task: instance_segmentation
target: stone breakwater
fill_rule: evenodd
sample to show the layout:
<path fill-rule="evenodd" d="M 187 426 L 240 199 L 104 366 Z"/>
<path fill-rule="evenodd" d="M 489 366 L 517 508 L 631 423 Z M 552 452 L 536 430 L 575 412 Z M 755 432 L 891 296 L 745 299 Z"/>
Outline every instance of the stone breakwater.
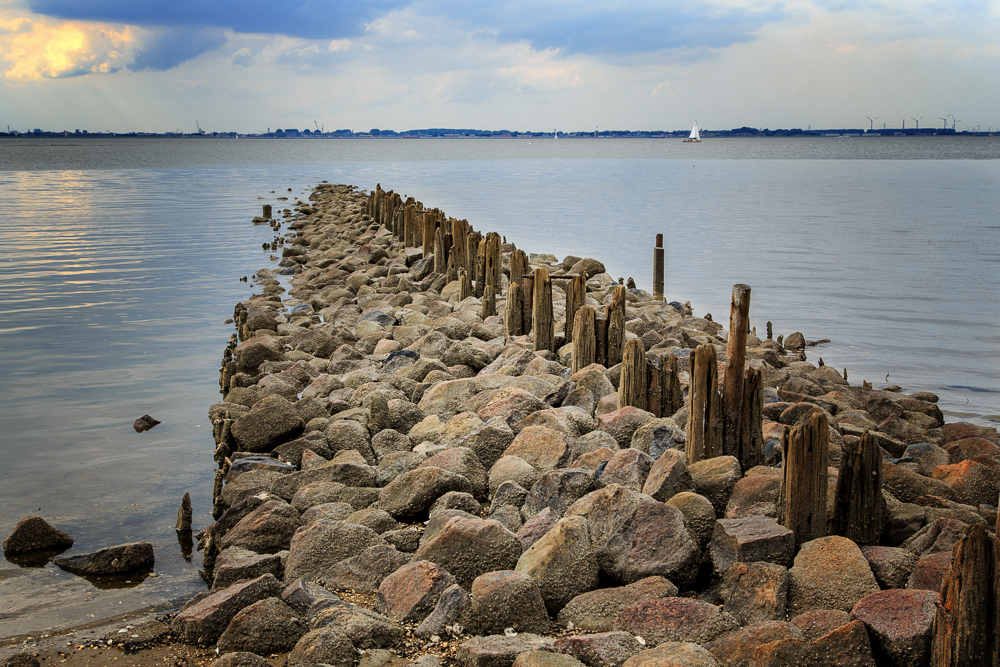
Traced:
<path fill-rule="evenodd" d="M 574 367 L 573 344 L 566 344 L 566 291 L 586 285 L 576 304 L 606 313 L 622 290 L 597 259 L 531 255 L 524 266 L 513 244 L 497 242 L 499 261 L 478 272 L 457 236 L 446 264 L 440 244 L 423 243 L 400 199 L 323 183 L 279 221 L 257 220 L 288 231 L 269 247 L 282 252 L 281 269 L 291 276 L 288 292 L 270 269 L 253 275 L 262 292 L 235 306 L 233 335 L 219 376 L 225 400 L 210 407 L 216 443 L 215 522 L 198 536 L 212 585 L 173 617 L 170 629 L 181 641 L 218 647 L 221 665 L 265 665 L 262 656 L 287 652 L 288 665 L 383 666 L 459 664 L 471 667 L 657 667 L 671 665 L 928 665 L 942 581 L 948 579 L 953 549 L 977 525 L 995 526 L 1000 474 L 1000 439 L 996 430 L 944 422 L 934 395 L 850 385 L 842 372 L 806 361 L 802 335 L 775 340 L 748 335 L 746 358 L 763 385 L 758 427 L 762 464 L 743 470 L 737 457 L 723 455 L 692 461 L 684 454 L 694 347 L 714 347 L 722 386 L 727 348 L 722 325 L 632 287 L 625 290 L 623 341 L 637 340 L 652 367 L 668 353 L 676 357 L 677 402 L 661 415 L 622 402 L 623 364 Z M 783 515 L 783 455 L 791 430 L 819 423 L 825 445 L 826 535 L 799 542 Z M 543 268 L 584 278 L 552 282 L 552 344 L 536 351 L 533 334 L 509 330 L 505 318 L 512 261 L 520 274 Z M 842 476 L 851 480 L 862 443 L 876 443 L 876 494 L 868 515 L 878 537 L 861 543 L 844 536 Z M 470 230 L 434 211 L 443 229 Z M 494 274 L 488 289 L 470 287 Z"/>

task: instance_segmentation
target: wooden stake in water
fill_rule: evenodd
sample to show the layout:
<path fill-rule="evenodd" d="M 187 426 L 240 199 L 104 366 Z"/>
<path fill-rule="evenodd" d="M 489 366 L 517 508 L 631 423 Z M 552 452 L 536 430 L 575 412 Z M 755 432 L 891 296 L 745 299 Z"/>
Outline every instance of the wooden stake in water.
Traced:
<path fill-rule="evenodd" d="M 738 457 L 741 450 L 741 438 L 742 432 L 740 423 L 743 410 L 743 388 L 751 288 L 744 284 L 733 285 L 723 393 L 723 432 L 724 436 L 723 449 L 724 454 Z"/>
<path fill-rule="evenodd" d="M 782 443 L 784 456 L 783 475 L 778 504 L 779 522 L 793 532 L 796 546 L 826 535 L 827 517 L 827 497 L 828 425 L 824 415 L 818 413 L 809 422 L 790 429 L 783 434 Z"/>
<path fill-rule="evenodd" d="M 653 299 L 663 301 L 664 299 L 664 259 L 663 234 L 656 234 L 656 245 L 654 249 L 653 270 Z"/>

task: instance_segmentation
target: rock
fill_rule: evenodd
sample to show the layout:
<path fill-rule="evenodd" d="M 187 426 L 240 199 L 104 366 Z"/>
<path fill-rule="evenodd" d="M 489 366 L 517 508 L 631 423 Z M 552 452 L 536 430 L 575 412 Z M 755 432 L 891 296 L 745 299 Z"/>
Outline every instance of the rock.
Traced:
<path fill-rule="evenodd" d="M 224 550 L 216 559 L 213 570 L 214 578 L 210 588 L 217 589 L 225 588 L 242 579 L 252 579 L 268 573 L 280 578 L 282 574 L 281 557 L 276 554 L 258 554 L 252 551 L 238 547 L 232 547 Z"/>
<path fill-rule="evenodd" d="M 600 479 L 603 484 L 617 484 L 636 491 L 641 491 L 654 461 L 646 454 L 636 449 L 628 448 L 619 451 L 609 460 L 602 472 Z"/>
<path fill-rule="evenodd" d="M 949 454 L 946 450 L 936 445 L 929 443 L 918 443 L 909 445 L 903 453 L 903 458 L 914 458 L 918 465 L 920 474 L 929 477 L 933 475 L 935 468 L 952 463 L 950 459 Z"/>
<path fill-rule="evenodd" d="M 417 406 L 426 414 L 453 415 L 462 412 L 466 405 L 477 392 L 476 382 L 473 378 L 440 382 L 426 391 Z"/>
<path fill-rule="evenodd" d="M 708 643 L 704 647 L 724 665 L 731 666 L 752 664 L 753 657 L 760 646 L 773 642 L 788 639 L 802 639 L 801 632 L 794 626 L 784 621 L 768 620 L 748 625 L 732 633 Z"/>
<path fill-rule="evenodd" d="M 688 470 L 694 483 L 695 491 L 709 500 L 715 509 L 717 516 L 725 516 L 726 507 L 736 483 L 741 479 L 742 475 L 738 460 L 731 456 L 721 456 L 710 459 L 702 460 L 688 466 Z"/>
<path fill-rule="evenodd" d="M 665 503 L 680 510 L 684 518 L 685 525 L 691 535 L 695 539 L 702 550 L 707 546 L 714 530 L 716 520 L 714 508 L 708 499 L 694 492 L 684 491 L 674 495 Z"/>
<path fill-rule="evenodd" d="M 331 626 L 307 632 L 296 644 L 287 657 L 288 666 L 303 665 L 329 665 L 333 667 L 354 667 L 357 656 L 357 650 L 343 632 Z"/>
<path fill-rule="evenodd" d="M 849 613 L 841 610 L 823 609 L 816 609 L 799 614 L 791 619 L 791 623 L 801 631 L 803 639 L 811 642 L 849 623 L 852 619 Z"/>
<path fill-rule="evenodd" d="M 508 530 L 516 535 L 523 525 L 521 510 L 513 505 L 504 505 L 499 507 L 488 516 L 493 519 L 499 522 Z"/>
<path fill-rule="evenodd" d="M 463 588 L 470 586 L 475 578 L 486 572 L 513 569 L 521 553 L 521 542 L 497 521 L 456 517 L 447 521 L 439 533 L 421 545 L 414 555 L 414 561 L 425 560 L 436 563 L 448 571 Z"/>
<path fill-rule="evenodd" d="M 605 272 L 605 266 L 598 260 L 591 258 L 585 258 L 579 260 L 570 267 L 568 272 L 575 274 L 584 275 L 589 278 Z"/>
<path fill-rule="evenodd" d="M 380 535 L 386 543 L 391 545 L 401 552 L 411 554 L 415 552 L 419 547 L 419 541 L 422 533 L 415 527 L 410 527 L 387 532 Z"/>
<path fill-rule="evenodd" d="M 560 518 L 552 508 L 545 508 L 527 520 L 516 533 L 516 537 L 520 542 L 522 546 L 522 551 L 526 551 L 537 541 L 551 530 L 556 524 Z"/>
<path fill-rule="evenodd" d="M 589 667 L 620 667 L 631 657 L 642 651 L 644 647 L 637 639 L 627 632 L 612 631 L 594 634 L 563 637 L 556 640 L 555 649 L 561 653 L 573 656 Z"/>
<path fill-rule="evenodd" d="M 696 577 L 701 554 L 697 544 L 691 537 L 684 525 L 683 515 L 674 507 L 648 500 L 642 502 L 624 523 L 596 553 L 602 571 L 607 573 L 621 583 L 628 584 L 649 576 L 659 575 L 685 586 L 690 585 Z"/>
<path fill-rule="evenodd" d="M 687 598 L 672 597 L 641 602 L 622 611 L 616 618 L 614 625 L 616 630 L 622 630 L 644 638 L 647 644 L 655 646 L 665 642 L 685 641 L 705 643 L 736 630 L 739 626 L 731 615 L 715 606 L 703 601 Z"/>
<path fill-rule="evenodd" d="M 154 553 L 152 544 L 142 541 L 113 546 L 88 554 L 69 557 L 63 557 L 55 558 L 53 562 L 61 568 L 77 574 L 94 576 L 105 575 L 113 575 L 151 568 L 154 563 Z"/>
<path fill-rule="evenodd" d="M 22 652 L 9 655 L 0 661 L 0 667 L 40 667 L 41 664 L 35 656 L 26 652 Z"/>
<path fill-rule="evenodd" d="M 992 468 L 974 460 L 967 460 L 954 464 L 938 466 L 933 472 L 933 478 L 942 481 L 950 487 L 962 498 L 964 503 L 977 507 L 982 504 L 996 505 L 999 491 L 1000 491 L 1000 466 L 994 461 Z"/>
<path fill-rule="evenodd" d="M 940 591 L 944 576 L 951 564 L 951 552 L 938 552 L 921 556 L 907 581 L 906 588 L 919 590 Z"/>
<path fill-rule="evenodd" d="M 42 518 L 38 516 L 30 515 L 20 519 L 9 536 L 2 542 L 2 547 L 5 554 L 15 555 L 40 551 L 48 551 L 63 550 L 72 546 L 74 541 L 70 536 L 52 526 Z"/>
<path fill-rule="evenodd" d="M 584 664 L 570 655 L 560 653 L 556 653 L 545 650 L 533 650 L 519 654 L 513 663 L 513 667 L 584 667 Z"/>
<path fill-rule="evenodd" d="M 134 430 L 138 433 L 144 432 L 149 430 L 161 423 L 160 421 L 147 414 L 135 420 L 133 424 Z"/>
<path fill-rule="evenodd" d="M 455 445 L 471 449 L 479 460 L 484 468 L 490 469 L 512 443 L 515 438 L 515 433 L 501 416 L 491 418 L 463 438 L 457 441 Z"/>
<path fill-rule="evenodd" d="M 265 574 L 255 579 L 241 581 L 231 586 L 208 595 L 178 612 L 171 623 L 171 630 L 183 641 L 193 644 L 205 645 L 216 641 L 239 611 L 260 600 L 280 595 L 280 584 L 272 574 Z"/>
<path fill-rule="evenodd" d="M 335 418 L 328 426 L 325 433 L 330 449 L 335 454 L 339 452 L 355 450 L 363 456 L 363 462 L 372 465 L 376 463 L 368 429 L 359 422 L 352 420 Z M 344 480 L 330 479 L 330 481 L 342 481 Z"/>
<path fill-rule="evenodd" d="M 678 590 L 674 584 L 663 577 L 652 576 L 622 587 L 605 588 L 584 593 L 573 598 L 558 614 L 558 622 L 564 626 L 572 623 L 575 628 L 585 632 L 607 632 L 613 630 L 615 616 L 626 608 L 643 601 L 677 596 Z"/>
<path fill-rule="evenodd" d="M 494 493 L 503 483 L 512 482 L 523 488 L 532 488 L 541 475 L 537 469 L 524 460 L 517 456 L 503 456 L 490 468 L 489 481 L 489 487 L 490 493 Z"/>
<path fill-rule="evenodd" d="M 887 590 L 875 593 L 860 600 L 851 611 L 852 617 L 864 622 L 869 631 L 876 657 L 888 664 L 901 667 L 930 665 L 932 629 L 939 597 L 937 591 L 913 590 Z"/>
<path fill-rule="evenodd" d="M 596 485 L 593 472 L 589 470 L 580 468 L 555 470 L 547 472 L 533 485 L 522 507 L 522 514 L 525 518 L 529 518 L 543 509 L 550 507 L 557 516 L 562 516 L 569 506 L 595 489 Z"/>
<path fill-rule="evenodd" d="M 968 525 L 955 519 L 939 518 L 924 526 L 904 542 L 901 547 L 919 556 L 937 553 L 951 553 L 954 546 L 963 536 Z"/>
<path fill-rule="evenodd" d="M 775 516 L 782 478 L 779 471 L 778 475 L 760 474 L 749 474 L 736 482 L 727 504 L 725 514 L 725 518 L 743 518 L 757 513 L 757 509 L 764 505 L 775 508 Z"/>
<path fill-rule="evenodd" d="M 321 505 L 350 505 L 343 501 L 344 491 L 347 486 L 341 483 L 322 480 L 306 483 L 298 487 L 291 499 L 290 504 L 296 510 L 303 513 L 312 508 Z M 348 515 L 354 511 L 352 507 Z M 346 515 L 337 519 L 345 519 Z"/>
<path fill-rule="evenodd" d="M 418 518 L 426 514 L 431 505 L 441 496 L 450 491 L 470 493 L 474 490 L 470 481 L 464 476 L 433 466 L 416 468 L 401 475 L 395 479 L 379 493 L 379 507 L 397 519 Z"/>
<path fill-rule="evenodd" d="M 769 517 L 753 516 L 743 519 L 718 519 L 709 546 L 709 552 L 716 573 L 721 574 L 725 572 L 736 562 L 763 562 L 786 566 L 790 565 L 795 552 L 794 533 Z"/>
<path fill-rule="evenodd" d="M 861 621 L 852 621 L 818 638 L 811 643 L 804 640 L 792 639 L 781 640 L 762 645 L 757 650 L 752 663 L 753 667 L 784 667 L 792 665 L 813 665 L 825 667 L 876 667 L 868 635 L 864 625 Z"/>
<path fill-rule="evenodd" d="M 866 546 L 861 549 L 878 583 L 883 589 L 891 589 L 904 588 L 920 557 L 904 548 L 876 546 Z"/>
<path fill-rule="evenodd" d="M 285 587 L 281 593 L 280 598 L 302 616 L 306 615 L 312 605 L 322 600 L 332 604 L 339 601 L 338 597 L 327 589 L 320 585 L 303 579 L 297 579 Z"/>
<path fill-rule="evenodd" d="M 531 632 L 540 633 L 549 631 L 550 623 L 538 585 L 531 577 L 526 574 L 509 570 L 487 572 L 477 577 L 472 584 L 471 591 L 472 602 L 470 622 L 473 631 L 478 634 L 491 634 L 504 632 L 508 627 L 517 632 Z"/>
<path fill-rule="evenodd" d="M 725 610 L 731 614 L 742 626 L 760 622 L 782 620 L 786 617 L 788 589 L 789 585 L 787 568 L 781 565 L 761 562 L 736 562 L 723 573 L 723 582 L 719 592 Z"/>
<path fill-rule="evenodd" d="M 652 465 L 641 491 L 646 494 L 661 502 L 667 502 L 675 495 L 682 492 L 693 491 L 695 487 L 693 479 L 688 471 L 684 452 L 674 449 L 669 449 L 661 454 Z"/>
<path fill-rule="evenodd" d="M 231 547 L 242 547 L 259 553 L 287 549 L 295 532 L 302 524 L 299 512 L 286 502 L 270 501 L 254 510 L 228 531 L 221 541 L 221 547 L 225 549 Z"/>
<path fill-rule="evenodd" d="M 254 603 L 244 608 L 237 613 L 217 641 L 218 650 L 224 653 L 243 650 L 262 655 L 267 655 L 289 651 L 308 630 L 303 620 L 296 615 L 292 608 L 277 597 L 270 597 Z"/>
<path fill-rule="evenodd" d="M 359 554 L 341 561 L 331 566 L 321 578 L 323 584 L 334 590 L 351 590 L 368 593 L 376 592 L 385 578 L 410 562 L 410 555 L 399 551 L 392 545 L 373 545 Z"/>
<path fill-rule="evenodd" d="M 449 509 L 458 509 L 473 515 L 478 516 L 483 511 L 483 507 L 470 493 L 456 492 L 448 492 L 436 500 L 429 510 L 429 514 L 432 515 L 438 511 Z"/>
<path fill-rule="evenodd" d="M 417 468 L 434 467 L 465 477 L 472 485 L 471 495 L 475 496 L 486 497 L 488 489 L 488 477 L 486 471 L 473 451 L 464 447 L 452 447 L 439 452 L 431 456 L 421 463 Z"/>
<path fill-rule="evenodd" d="M 566 511 L 566 516 L 578 515 L 587 518 L 592 542 L 595 550 L 602 548 L 613 535 L 621 531 L 639 506 L 645 502 L 652 502 L 651 498 L 617 485 L 611 485 L 592 492 L 574 503 Z"/>
<path fill-rule="evenodd" d="M 508 481 L 501 484 L 494 493 L 492 499 L 492 506 L 499 507 L 506 505 L 512 505 L 518 508 L 522 507 L 528 496 L 528 491 L 515 482 Z"/>
<path fill-rule="evenodd" d="M 656 419 L 651 413 L 632 406 L 626 406 L 597 417 L 597 428 L 607 432 L 614 437 L 619 447 L 624 449 L 629 447 L 633 437 L 640 427 Z"/>
<path fill-rule="evenodd" d="M 554 616 L 571 600 L 581 594 L 596 588 L 598 581 L 598 564 L 591 546 L 587 521 L 584 517 L 574 516 L 562 519 L 519 557 L 515 570 L 531 576 L 537 583 L 549 614 Z"/>
<path fill-rule="evenodd" d="M 271 663 L 264 658 L 254 653 L 243 651 L 236 651 L 223 654 L 220 658 L 212 663 L 210 667 L 271 667 Z"/>
<path fill-rule="evenodd" d="M 342 602 L 331 604 L 322 603 L 310 610 L 309 619 L 312 630 L 324 627 L 334 627 L 343 632 L 356 648 L 364 650 L 394 645 L 405 637 L 405 630 L 398 624 L 386 617 L 361 606 Z"/>
<path fill-rule="evenodd" d="M 878 585 L 859 547 L 850 539 L 838 536 L 830 536 L 812 540 L 802 545 L 789 572 L 789 589 L 788 604 L 790 613 L 796 614 L 813 609 L 837 609 L 848 611 L 862 598 L 879 590 Z"/>
<path fill-rule="evenodd" d="M 521 431 L 514 439 L 511 444 L 503 453 L 503 457 L 516 456 L 528 463 L 540 472 L 546 472 L 563 467 L 569 462 L 569 458 L 572 453 L 572 441 L 564 433 L 540 426 L 530 426 Z"/>
<path fill-rule="evenodd" d="M 462 643 L 455 654 L 456 663 L 461 667 L 511 667 L 518 655 L 531 651 L 550 649 L 555 641 L 549 638 L 525 632 L 513 636 L 501 635 L 494 635 L 482 637 L 475 637 Z"/>
<path fill-rule="evenodd" d="M 462 587 L 454 583 L 442 592 L 434 609 L 417 627 L 414 632 L 417 636 L 428 638 L 434 635 L 443 636 L 449 629 L 456 630 L 455 634 L 462 634 L 455 629 L 455 625 L 467 622 L 467 617 L 472 605 L 472 600 Z"/>
<path fill-rule="evenodd" d="M 279 396 L 269 396 L 254 405 L 250 412 L 233 422 L 231 432 L 238 450 L 249 452 L 269 452 L 279 445 L 296 437 L 304 430 L 305 424 L 293 405 Z"/>
<path fill-rule="evenodd" d="M 385 578 L 379 587 L 376 599 L 376 610 L 397 621 L 405 623 L 418 623 L 424 620 L 436 607 L 443 591 L 455 583 L 454 577 L 442 567 L 434 563 L 426 561 L 416 561 L 403 566 Z"/>
<path fill-rule="evenodd" d="M 652 649 L 644 651 L 634 656 L 625 662 L 624 667 L 722 667 L 711 653 L 696 643 L 690 642 L 666 642 Z"/>
<path fill-rule="evenodd" d="M 670 450 L 682 450 L 686 443 L 686 434 L 672 418 L 664 417 L 646 422 L 634 432 L 630 446 L 646 453 L 653 459 L 657 460 L 666 452 Z"/>
<path fill-rule="evenodd" d="M 259 366 L 266 361 L 285 361 L 285 356 L 282 351 L 282 345 L 274 338 L 267 336 L 256 336 L 238 345 L 234 353 L 234 358 L 239 372 L 247 373 L 252 376 L 257 374 Z"/>
<path fill-rule="evenodd" d="M 320 520 L 297 530 L 292 538 L 286 563 L 286 580 L 300 578 L 316 580 L 323 576 L 332 566 L 374 545 L 384 544 L 383 540 L 369 528 L 344 522 Z"/>

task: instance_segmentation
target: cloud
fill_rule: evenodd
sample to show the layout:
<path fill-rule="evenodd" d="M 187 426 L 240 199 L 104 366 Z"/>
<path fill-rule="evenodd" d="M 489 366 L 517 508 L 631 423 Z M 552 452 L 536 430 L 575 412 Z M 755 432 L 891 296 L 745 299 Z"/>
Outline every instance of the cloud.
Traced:
<path fill-rule="evenodd" d="M 3 58 L 12 64 L 3 75 L 9 80 L 17 82 L 72 77 L 95 73 L 110 73 L 126 68 L 134 61 L 139 38 L 137 31 L 129 26 L 120 27 L 82 22 L 66 22 L 18 17 L 4 22 L 4 27 L 16 30 L 0 44 Z"/>
<path fill-rule="evenodd" d="M 226 43 L 226 36 L 220 29 L 210 28 L 201 28 L 160 27 L 150 30 L 144 30 L 136 54 L 134 63 L 128 67 L 133 70 L 148 70 L 159 71 L 169 69 L 209 51 L 213 51 Z"/>

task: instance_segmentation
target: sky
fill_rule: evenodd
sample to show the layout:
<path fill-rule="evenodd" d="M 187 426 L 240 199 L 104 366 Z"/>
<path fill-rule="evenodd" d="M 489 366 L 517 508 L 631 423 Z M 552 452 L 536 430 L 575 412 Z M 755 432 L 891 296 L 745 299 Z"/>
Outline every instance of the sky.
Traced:
<path fill-rule="evenodd" d="M 689 128 L 696 118 L 702 128 L 837 128 L 938 126 L 1000 128 L 1000 0 L 840 0 L 766 0 L 660 1 L 499 0 L 491 3 L 445 0 L 0 0 L 0 128 L 129 132 L 206 131 L 260 132 L 280 128 L 368 129 L 471 128 L 527 131 L 670 130 Z"/>

